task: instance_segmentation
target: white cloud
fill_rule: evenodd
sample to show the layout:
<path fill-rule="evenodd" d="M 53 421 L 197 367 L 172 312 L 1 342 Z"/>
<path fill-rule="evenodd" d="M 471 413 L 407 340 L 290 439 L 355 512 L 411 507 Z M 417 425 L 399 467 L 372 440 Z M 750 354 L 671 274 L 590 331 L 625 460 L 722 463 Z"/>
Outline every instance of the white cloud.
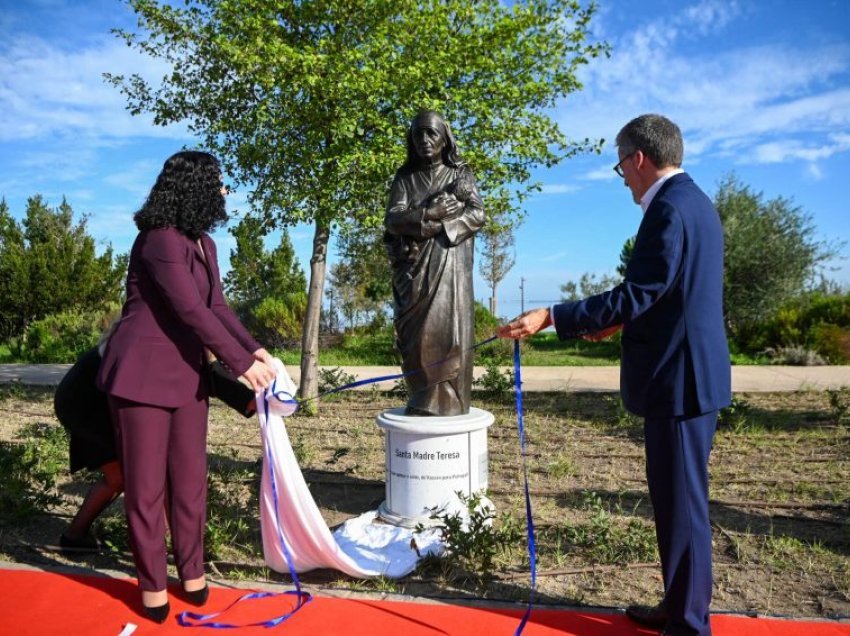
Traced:
<path fill-rule="evenodd" d="M 0 51 L 0 140 L 45 139 L 54 136 L 92 143 L 131 137 L 167 137 L 189 138 L 185 126 L 155 127 L 149 115 L 132 116 L 125 109 L 125 98 L 118 90 L 104 81 L 101 75 L 105 72 L 128 75 L 136 73 L 149 80 L 158 81 L 170 68 L 160 61 L 144 57 L 115 38 L 94 38 L 88 46 L 67 52 L 38 37 L 18 35 L 5 42 Z"/>
<path fill-rule="evenodd" d="M 699 33 L 704 34 L 719 30 L 739 16 L 742 10 L 739 2 L 731 1 L 706 0 L 685 9 L 679 18 L 687 28 L 696 28 Z"/>
<path fill-rule="evenodd" d="M 89 212 L 88 228 L 91 236 L 106 237 L 103 243 L 110 243 L 117 253 L 128 251 L 137 233 L 137 229 L 132 218 L 141 200 L 135 207 L 117 204 L 99 205 Z"/>
<path fill-rule="evenodd" d="M 110 173 L 102 179 L 103 184 L 122 190 L 132 195 L 140 200 L 147 196 L 162 165 L 162 160 L 158 159 L 146 159 L 134 162 L 129 165 L 122 171 Z"/>
<path fill-rule="evenodd" d="M 613 164 L 610 166 L 605 166 L 589 171 L 582 176 L 583 179 L 591 181 L 608 181 L 619 178 L 613 169 Z"/>
<path fill-rule="evenodd" d="M 821 145 L 808 145 L 798 140 L 787 140 L 780 142 L 770 142 L 761 144 L 754 148 L 752 160 L 756 163 L 779 163 L 794 159 L 798 159 L 811 162 L 827 159 L 837 153 L 850 150 L 850 135 L 836 135 L 829 142 Z"/>
<path fill-rule="evenodd" d="M 550 262 L 558 262 L 562 261 L 570 256 L 569 252 L 563 251 L 539 257 L 536 261 L 545 263 Z"/>
<path fill-rule="evenodd" d="M 572 184 L 545 184 L 541 186 L 540 194 L 566 194 L 575 192 L 581 189 L 580 186 Z"/>
<path fill-rule="evenodd" d="M 823 179 L 824 175 L 822 170 L 818 164 L 814 163 L 811 163 L 806 166 L 806 176 L 811 179 L 815 181 L 819 181 Z"/>
<path fill-rule="evenodd" d="M 781 155 L 781 161 L 812 160 L 817 148 L 830 148 L 822 152 L 843 152 L 848 149 L 828 141 L 828 136 L 850 132 L 850 89 L 845 88 L 850 71 L 850 46 L 845 43 L 795 47 L 737 41 L 721 31 L 748 16 L 738 3 L 705 1 L 641 25 L 624 36 L 611 38 L 601 26 L 596 33 L 614 46 L 611 58 L 595 60 L 581 71 L 584 90 L 565 101 L 559 112 L 559 123 L 570 137 L 606 138 L 605 152 L 614 155 L 614 137 L 621 126 L 641 112 L 662 112 L 681 125 L 686 142 L 686 161 L 697 160 L 704 154 L 732 157 L 737 161 L 772 161 Z M 784 145 L 805 135 L 807 141 L 794 152 L 778 152 L 771 144 Z M 587 177 L 593 179 L 606 178 L 602 170 Z M 692 40 L 698 40 L 700 53 L 694 53 Z"/>

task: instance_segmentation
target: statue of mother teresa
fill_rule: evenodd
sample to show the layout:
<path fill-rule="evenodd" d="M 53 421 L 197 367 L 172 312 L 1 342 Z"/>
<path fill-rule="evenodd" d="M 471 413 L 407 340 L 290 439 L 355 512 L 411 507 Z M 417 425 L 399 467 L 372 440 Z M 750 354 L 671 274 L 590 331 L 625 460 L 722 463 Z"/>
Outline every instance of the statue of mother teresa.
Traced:
<path fill-rule="evenodd" d="M 423 111 L 414 118 L 407 133 L 407 159 L 395 175 L 386 212 L 384 241 L 393 269 L 394 318 L 397 346 L 402 356 L 403 371 L 422 370 L 407 377 L 409 392 L 406 414 L 450 416 L 469 413 L 472 379 L 472 347 L 474 335 L 474 305 L 473 282 L 474 234 L 485 224 L 485 212 L 471 170 L 459 157 L 456 142 L 448 124 L 435 111 Z"/>

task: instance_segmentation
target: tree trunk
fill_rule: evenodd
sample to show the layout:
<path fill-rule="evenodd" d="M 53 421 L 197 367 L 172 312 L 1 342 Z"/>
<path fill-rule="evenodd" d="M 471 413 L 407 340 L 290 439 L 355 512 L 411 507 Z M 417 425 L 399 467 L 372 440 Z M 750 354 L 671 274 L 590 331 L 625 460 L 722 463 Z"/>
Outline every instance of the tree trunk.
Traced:
<path fill-rule="evenodd" d="M 318 393 L 318 356 L 319 350 L 318 341 L 322 302 L 326 270 L 327 248 L 330 234 L 329 227 L 324 222 L 317 220 L 315 230 L 312 255 L 310 262 L 310 281 L 309 285 L 307 307 L 302 338 L 301 375 L 299 392 L 302 399 L 314 398 Z M 314 414 L 317 410 L 317 402 L 311 401 L 305 409 L 305 413 Z"/>

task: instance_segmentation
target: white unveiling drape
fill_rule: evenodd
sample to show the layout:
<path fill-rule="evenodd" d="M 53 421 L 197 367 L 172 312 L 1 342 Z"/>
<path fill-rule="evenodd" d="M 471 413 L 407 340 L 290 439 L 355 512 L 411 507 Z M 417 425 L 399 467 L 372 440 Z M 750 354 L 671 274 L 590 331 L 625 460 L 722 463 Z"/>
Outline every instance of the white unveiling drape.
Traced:
<path fill-rule="evenodd" d="M 357 578 L 387 577 L 398 578 L 412 571 L 419 559 L 414 544 L 422 556 L 431 553 L 441 553 L 444 547 L 436 530 L 428 530 L 421 533 L 376 521 L 377 511 L 370 511 L 348 521 L 332 534 L 323 519 L 300 470 L 287 434 L 284 418 L 297 410 L 292 398 L 297 390 L 282 362 L 274 359 L 278 374 L 273 389 L 257 395 L 257 410 L 263 441 L 263 468 L 260 496 L 260 518 L 265 563 L 273 570 L 288 574 L 289 569 L 284 552 L 285 545 L 296 573 L 319 568 L 335 569 Z"/>

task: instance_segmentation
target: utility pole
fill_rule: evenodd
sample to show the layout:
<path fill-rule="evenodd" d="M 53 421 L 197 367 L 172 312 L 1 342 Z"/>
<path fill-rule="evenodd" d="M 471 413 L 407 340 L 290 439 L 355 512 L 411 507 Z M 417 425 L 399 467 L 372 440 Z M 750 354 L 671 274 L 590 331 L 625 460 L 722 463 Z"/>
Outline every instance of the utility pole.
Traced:
<path fill-rule="evenodd" d="M 521 290 L 521 313 L 525 313 L 524 304 L 524 277 L 521 277 L 520 292 Z"/>

